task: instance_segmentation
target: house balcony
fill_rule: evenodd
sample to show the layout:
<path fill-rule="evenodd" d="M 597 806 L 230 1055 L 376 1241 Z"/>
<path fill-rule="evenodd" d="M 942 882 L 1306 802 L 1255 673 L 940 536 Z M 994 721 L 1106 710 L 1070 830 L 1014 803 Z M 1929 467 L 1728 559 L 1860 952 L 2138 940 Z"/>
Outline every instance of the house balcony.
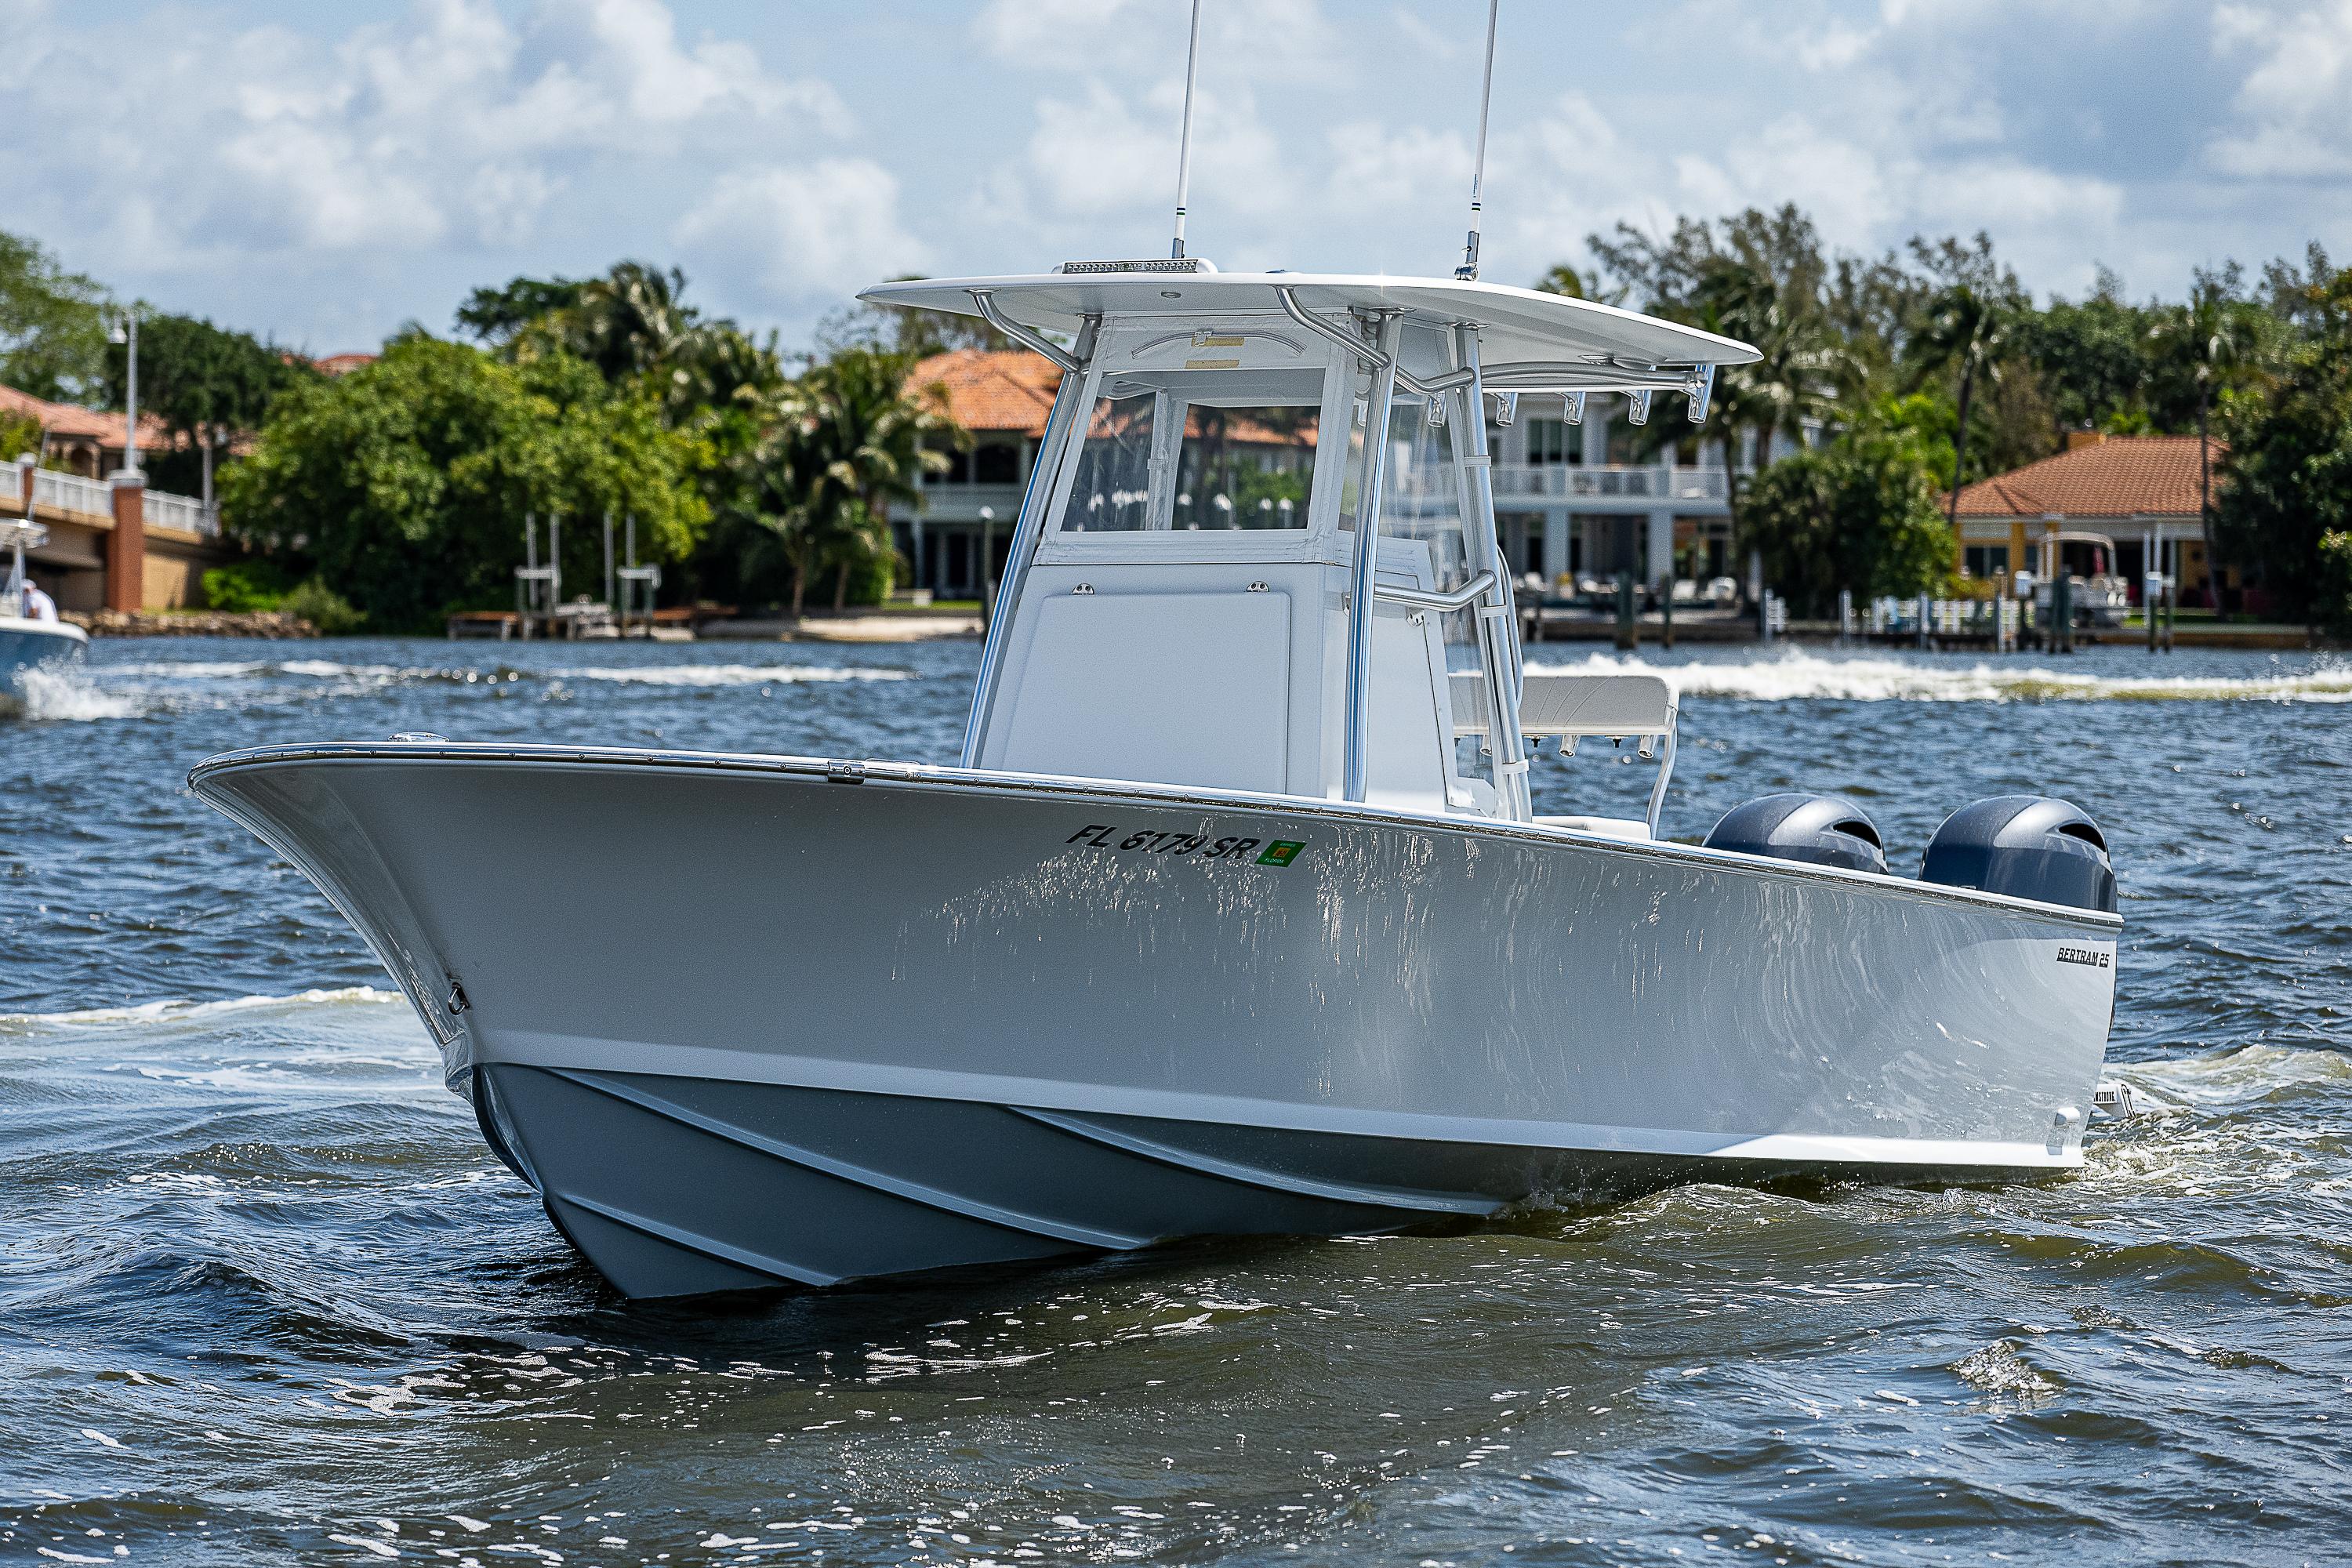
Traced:
<path fill-rule="evenodd" d="M 1491 471 L 1497 507 L 1528 502 L 1570 504 L 1577 510 L 1645 512 L 1668 510 L 1702 515 L 1721 515 L 1727 511 L 1727 473 L 1718 468 L 1648 465 L 1496 465 Z"/>
<path fill-rule="evenodd" d="M 903 509 L 894 509 L 894 518 L 904 522 L 918 515 L 925 526 L 939 525 L 978 524 L 983 506 L 992 511 L 995 525 L 1008 528 L 1017 521 L 1025 486 L 1017 484 L 933 483 L 923 486 L 924 503 L 919 514 L 909 514 Z"/>

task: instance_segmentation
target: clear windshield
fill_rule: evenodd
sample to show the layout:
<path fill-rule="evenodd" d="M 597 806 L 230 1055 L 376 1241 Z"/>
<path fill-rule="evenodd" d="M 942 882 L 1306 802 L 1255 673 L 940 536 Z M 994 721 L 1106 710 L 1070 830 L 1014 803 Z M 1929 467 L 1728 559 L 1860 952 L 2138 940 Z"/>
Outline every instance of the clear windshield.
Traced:
<path fill-rule="evenodd" d="M 1294 530 L 1307 527 L 1311 502 L 1317 432 L 1325 376 L 1319 369 L 1250 372 L 1180 371 L 1127 374 L 1106 379 L 1093 410 L 1060 527 L 1065 533 L 1151 530 Z"/>
<path fill-rule="evenodd" d="M 1384 537 L 1421 541 L 1428 544 L 1437 591 L 1450 591 L 1468 579 L 1468 550 L 1464 523 L 1464 503 L 1451 425 L 1430 426 L 1424 401 L 1399 392 L 1392 401 L 1382 487 L 1381 531 Z M 1352 451 L 1360 452 L 1360 429 L 1351 442 Z M 1352 526 L 1352 517 L 1343 516 L 1343 526 Z M 1352 483 L 1346 500 L 1354 500 Z"/>

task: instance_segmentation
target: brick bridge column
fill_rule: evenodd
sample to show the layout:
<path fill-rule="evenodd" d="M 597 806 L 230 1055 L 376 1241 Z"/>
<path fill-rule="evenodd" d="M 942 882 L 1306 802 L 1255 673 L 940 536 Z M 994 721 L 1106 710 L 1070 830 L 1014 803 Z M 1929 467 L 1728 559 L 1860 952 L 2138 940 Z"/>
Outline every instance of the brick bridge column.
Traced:
<path fill-rule="evenodd" d="M 112 475 L 110 499 L 114 526 L 104 542 L 105 580 L 103 603 L 106 609 L 134 613 L 143 607 L 144 574 L 143 478 L 138 471 L 125 469 Z"/>

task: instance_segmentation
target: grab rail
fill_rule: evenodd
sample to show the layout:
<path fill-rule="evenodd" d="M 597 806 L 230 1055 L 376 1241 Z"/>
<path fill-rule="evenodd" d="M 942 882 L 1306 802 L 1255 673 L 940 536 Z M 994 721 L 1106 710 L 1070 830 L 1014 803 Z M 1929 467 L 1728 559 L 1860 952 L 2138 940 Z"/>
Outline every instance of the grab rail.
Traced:
<path fill-rule="evenodd" d="M 1085 369 L 1082 361 L 1032 330 L 1005 317 L 996 309 L 990 290 L 973 289 L 968 291 L 982 317 L 992 327 L 1015 342 L 1046 358 L 1066 373 L 1076 374 Z"/>
<path fill-rule="evenodd" d="M 1445 593 L 1376 585 L 1373 592 L 1376 598 L 1412 605 L 1416 607 L 1450 612 L 1465 609 L 1492 588 L 1496 581 L 1493 572 L 1482 572 L 1457 589 Z"/>
<path fill-rule="evenodd" d="M 1381 349 L 1354 339 L 1301 307 L 1290 287 L 1277 286 L 1275 291 L 1286 314 L 1302 326 L 1370 363 L 1374 369 L 1390 368 L 1391 356 Z M 1400 363 L 1394 366 L 1397 382 L 1417 396 L 1429 397 L 1454 387 L 1469 384 L 1476 377 L 1466 368 L 1424 380 L 1406 372 Z"/>

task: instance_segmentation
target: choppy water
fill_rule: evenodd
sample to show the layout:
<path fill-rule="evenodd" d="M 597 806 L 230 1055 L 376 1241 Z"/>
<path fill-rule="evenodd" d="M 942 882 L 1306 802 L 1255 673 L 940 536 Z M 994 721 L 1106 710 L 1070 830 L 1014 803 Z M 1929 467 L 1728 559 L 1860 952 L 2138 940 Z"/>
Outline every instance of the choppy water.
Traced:
<path fill-rule="evenodd" d="M 2095 1138 L 2083 1176 L 2047 1186 L 1774 1194 L 1696 1186 L 1602 1212 L 1537 1210 L 1480 1227 L 1361 1241 L 1213 1243 L 941 1287 L 850 1289 L 711 1310 L 623 1304 L 572 1259 L 524 1189 L 488 1156 L 405 1006 L 309 884 L 184 792 L 187 763 L 236 744 L 411 731 L 934 759 L 952 754 L 975 654 L 969 643 L 889 649 L 102 643 L 87 679 L 45 684 L 0 742 L 0 1560 L 91 1562 L 1123 1562 L 1606 1563 L 2342 1562 L 2352 1541 L 2352 668 L 2312 658 L 2095 651 L 2070 660 L 1710 656 L 1681 667 L 1685 743 L 1667 828 L 1694 837 L 1738 798 L 1798 784 L 1864 797 L 1907 870 L 1941 815 L 1979 795 L 2041 787 L 2086 805 L 2116 842 L 2126 920 L 2114 1057 L 2151 1114 Z M 1549 810 L 1631 805 L 1643 774 L 1588 753 L 1536 775 Z"/>

